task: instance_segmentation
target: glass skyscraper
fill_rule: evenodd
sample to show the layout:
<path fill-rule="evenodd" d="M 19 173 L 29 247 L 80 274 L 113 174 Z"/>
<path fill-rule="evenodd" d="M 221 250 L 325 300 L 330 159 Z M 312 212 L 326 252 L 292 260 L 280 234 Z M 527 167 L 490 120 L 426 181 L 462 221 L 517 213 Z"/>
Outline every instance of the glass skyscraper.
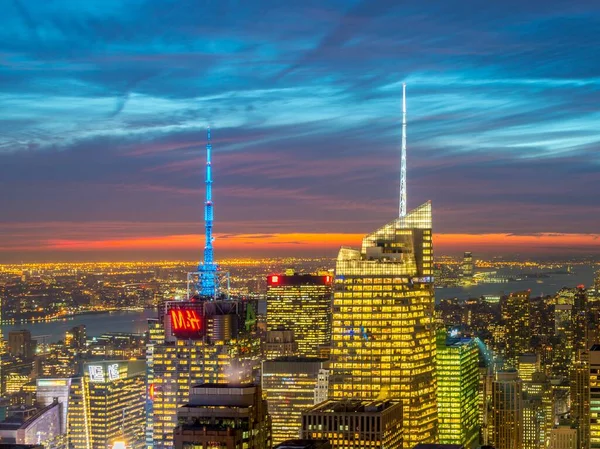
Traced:
<path fill-rule="evenodd" d="M 364 237 L 361 250 L 342 248 L 337 258 L 334 290 L 331 353 L 332 367 L 330 395 L 335 399 L 351 398 L 373 400 L 380 398 L 398 399 L 402 402 L 403 412 L 404 448 L 412 448 L 419 443 L 435 443 L 437 438 L 436 368 L 435 364 L 436 346 L 434 323 L 434 297 L 432 271 L 432 224 L 431 203 L 427 202 L 404 216 L 396 219 L 370 234 Z"/>
<path fill-rule="evenodd" d="M 439 438 L 440 443 L 462 445 L 466 447 L 471 447 L 479 440 L 479 409 L 478 405 L 479 397 L 479 348 L 474 338 L 448 338 L 443 330 L 438 338 L 437 355 Z"/>

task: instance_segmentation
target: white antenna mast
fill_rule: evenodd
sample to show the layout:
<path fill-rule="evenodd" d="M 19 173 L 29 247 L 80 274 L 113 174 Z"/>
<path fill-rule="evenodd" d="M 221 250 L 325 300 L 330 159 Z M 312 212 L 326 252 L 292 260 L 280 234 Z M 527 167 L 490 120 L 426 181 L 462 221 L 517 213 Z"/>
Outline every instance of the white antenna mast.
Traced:
<path fill-rule="evenodd" d="M 401 159 L 400 182 L 399 216 L 402 217 L 406 216 L 407 210 L 407 187 L 406 178 L 407 174 L 406 161 L 406 83 L 403 83 L 402 94 L 403 94 L 402 101 L 402 108 L 403 112 L 402 121 L 402 140 Z"/>

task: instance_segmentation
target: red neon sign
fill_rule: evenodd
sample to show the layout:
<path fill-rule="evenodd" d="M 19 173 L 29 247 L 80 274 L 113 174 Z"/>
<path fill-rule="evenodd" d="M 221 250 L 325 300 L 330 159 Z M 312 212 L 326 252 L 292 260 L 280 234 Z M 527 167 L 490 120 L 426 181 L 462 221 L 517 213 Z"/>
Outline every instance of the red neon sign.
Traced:
<path fill-rule="evenodd" d="M 279 283 L 279 276 L 277 275 L 272 275 L 270 279 L 272 284 L 276 284 Z"/>
<path fill-rule="evenodd" d="M 193 309 L 186 309 L 183 308 L 179 309 L 170 309 L 171 324 L 174 335 L 178 337 L 187 338 L 199 337 L 202 330 L 202 321 L 197 311 Z"/>

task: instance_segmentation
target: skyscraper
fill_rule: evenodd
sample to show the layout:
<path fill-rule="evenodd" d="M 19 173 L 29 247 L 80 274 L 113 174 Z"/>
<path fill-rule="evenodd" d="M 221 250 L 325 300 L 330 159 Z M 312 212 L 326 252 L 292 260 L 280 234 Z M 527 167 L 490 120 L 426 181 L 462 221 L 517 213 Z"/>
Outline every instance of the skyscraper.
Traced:
<path fill-rule="evenodd" d="M 530 375 L 528 380 L 523 379 L 523 427 L 523 449 L 542 449 L 546 448 L 550 440 L 550 433 L 554 423 L 554 405 L 550 381 L 544 373 L 540 372 L 535 372 Z"/>
<path fill-rule="evenodd" d="M 590 359 L 588 351 L 580 351 L 578 354 L 571 371 L 571 381 L 570 385 L 571 393 L 571 417 L 577 430 L 578 449 L 590 449 Z"/>
<path fill-rule="evenodd" d="M 578 353 L 583 351 L 587 351 L 591 345 L 588 345 L 588 330 L 587 307 L 587 292 L 582 284 L 576 288 L 572 312 L 573 340 L 573 346 L 574 356 L 577 357 Z"/>
<path fill-rule="evenodd" d="M 555 330 L 554 335 L 556 338 L 553 348 L 553 367 L 552 365 L 553 374 L 568 379 L 573 359 L 573 347 L 572 304 L 554 304 L 554 311 Z"/>
<path fill-rule="evenodd" d="M 590 448 L 595 449 L 600 448 L 600 345 L 594 345 L 589 349 L 590 400 L 590 422 L 589 426 L 590 436 Z"/>
<path fill-rule="evenodd" d="M 84 365 L 84 375 L 80 382 L 71 382 L 71 388 L 77 387 L 75 391 L 70 392 L 70 407 L 67 415 L 70 446 L 76 449 L 105 449 L 112 446 L 115 441 L 123 441 L 129 449 L 140 449 L 144 447 L 145 401 L 146 392 L 145 379 L 145 361 L 110 361 L 91 362 Z"/>
<path fill-rule="evenodd" d="M 334 294 L 331 360 L 332 397 L 336 399 L 351 397 L 367 400 L 386 398 L 400 400 L 403 406 L 404 448 L 411 448 L 419 442 L 435 442 L 437 438 L 437 411 L 435 365 L 434 299 L 432 271 L 432 239 L 431 202 L 426 203 L 372 233 L 364 237 L 361 250 L 342 248 L 337 258 Z"/>
<path fill-rule="evenodd" d="M 318 357 L 322 346 L 329 345 L 331 336 L 331 298 L 333 277 L 329 275 L 299 275 L 275 274 L 267 277 L 267 331 L 291 330 L 298 347 L 299 355 L 310 357 Z"/>
<path fill-rule="evenodd" d="M 301 428 L 301 412 L 313 406 L 319 373 L 324 367 L 324 360 L 315 358 L 297 357 L 281 357 L 274 360 L 268 360 L 262 363 L 262 389 L 267 401 L 272 424 L 272 438 L 274 444 L 299 437 Z"/>
<path fill-rule="evenodd" d="M 151 440 L 154 448 L 172 448 L 173 430 L 177 423 L 176 409 L 188 401 L 190 388 L 194 385 L 208 383 L 234 383 L 249 382 L 253 380 L 258 361 L 252 358 L 259 351 L 259 340 L 251 338 L 244 328 L 244 302 L 233 300 L 213 301 L 201 300 L 167 302 L 160 311 L 159 323 L 152 323 L 151 335 L 155 340 L 149 342 L 148 359 L 148 378 L 153 381 L 149 386 L 148 396 L 151 402 L 147 426 L 152 429 L 152 438 L 146 437 L 149 445 Z"/>
<path fill-rule="evenodd" d="M 530 306 L 530 291 L 521 291 L 519 292 L 511 293 L 507 299 L 502 310 L 502 314 L 506 324 L 506 363 L 509 368 L 517 368 L 518 357 L 520 354 L 529 352 L 529 342 L 531 335 L 529 328 Z"/>
<path fill-rule="evenodd" d="M 522 381 L 518 378 L 518 374 L 516 370 L 510 370 L 497 372 L 496 378 L 492 383 L 492 410 L 489 424 L 490 438 L 490 444 L 496 449 L 523 449 L 522 435 L 523 415 Z"/>
<path fill-rule="evenodd" d="M 479 385 L 479 349 L 474 339 L 470 338 L 446 338 L 446 332 L 440 330 L 441 334 L 438 338 L 437 353 L 438 396 L 439 441 L 443 444 L 455 444 L 471 447 L 478 441 L 479 435 L 479 403 L 478 389 Z"/>
<path fill-rule="evenodd" d="M 160 307 L 158 319 L 149 320 L 149 340 L 147 348 L 147 371 L 148 385 L 146 411 L 146 446 L 158 449 L 171 448 L 173 444 L 173 430 L 177 423 L 176 409 L 188 401 L 190 388 L 197 384 L 248 383 L 258 377 L 260 342 L 253 334 L 256 322 L 253 305 L 250 301 L 222 299 L 226 296 L 220 286 L 218 267 L 214 260 L 212 241 L 213 217 L 212 186 L 212 170 L 210 133 L 208 129 L 208 141 L 206 149 L 206 165 L 205 236 L 204 261 L 198 266 L 199 281 L 196 287 L 197 294 L 187 301 L 168 301 Z"/>
<path fill-rule="evenodd" d="M 462 276 L 465 278 L 472 278 L 474 274 L 474 270 L 473 257 L 471 252 L 465 252 L 463 257 L 462 270 Z"/>

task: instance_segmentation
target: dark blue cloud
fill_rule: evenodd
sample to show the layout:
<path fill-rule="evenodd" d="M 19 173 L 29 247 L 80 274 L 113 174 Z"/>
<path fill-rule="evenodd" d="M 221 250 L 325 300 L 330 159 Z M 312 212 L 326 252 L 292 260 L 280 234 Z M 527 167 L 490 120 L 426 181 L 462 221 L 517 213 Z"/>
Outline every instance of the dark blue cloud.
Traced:
<path fill-rule="evenodd" d="M 217 213 L 225 232 L 236 232 L 236 222 L 257 231 L 273 232 L 278 222 L 289 231 L 365 232 L 394 215 L 397 201 L 401 82 L 408 82 L 409 204 L 434 199 L 436 230 L 443 232 L 595 232 L 600 213 L 598 195 L 599 176 L 600 65 L 595 42 L 600 23 L 600 3 L 593 1 L 527 1 L 482 2 L 466 0 L 420 2 L 315 0 L 301 2 L 210 0 L 92 2 L 14 0 L 7 4 L 0 40 L 0 189 L 11 193 L 0 197 L 0 205 L 9 221 L 103 220 L 152 223 L 200 221 L 202 152 L 205 126 L 214 126 Z"/>

